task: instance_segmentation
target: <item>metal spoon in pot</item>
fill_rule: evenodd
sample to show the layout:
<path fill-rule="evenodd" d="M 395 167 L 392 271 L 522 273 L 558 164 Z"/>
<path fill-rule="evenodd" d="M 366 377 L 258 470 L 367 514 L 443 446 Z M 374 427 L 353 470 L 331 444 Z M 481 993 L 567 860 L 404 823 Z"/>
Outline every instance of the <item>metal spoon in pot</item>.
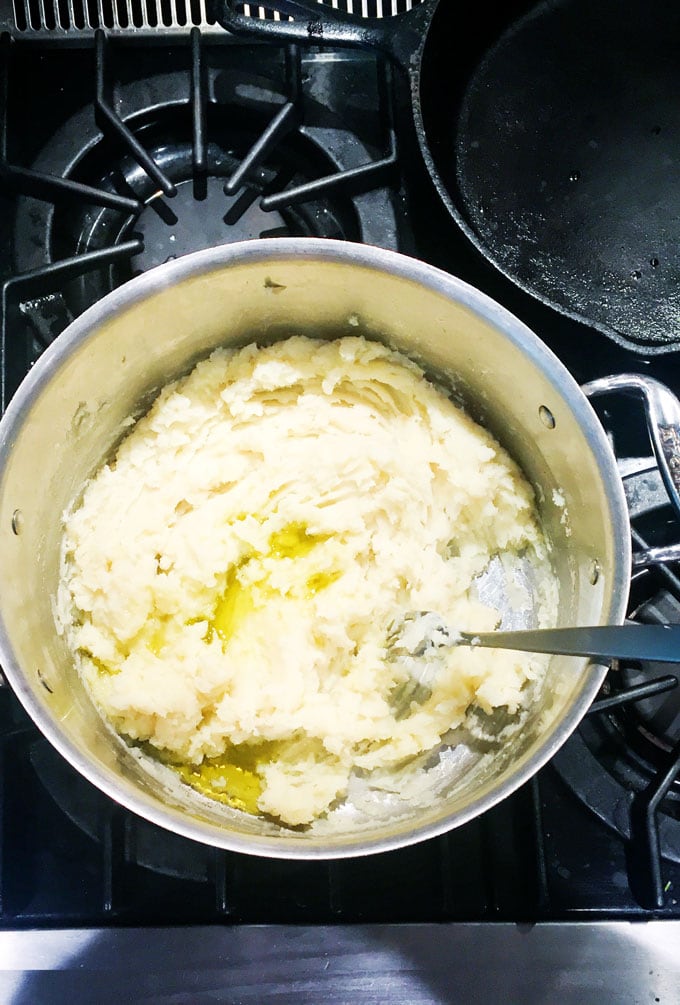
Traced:
<path fill-rule="evenodd" d="M 410 612 L 390 635 L 389 655 L 408 666 L 409 680 L 392 690 L 391 701 L 397 719 L 404 716 L 413 702 L 422 703 L 431 696 L 433 684 L 440 665 L 436 660 L 422 659 L 440 648 L 460 645 L 517 650 L 528 652 L 581 656 L 599 660 L 620 659 L 680 663 L 680 625 L 647 625 L 631 624 L 608 626 L 594 626 L 471 633 L 459 631 L 446 624 L 441 616 L 433 612 Z"/>

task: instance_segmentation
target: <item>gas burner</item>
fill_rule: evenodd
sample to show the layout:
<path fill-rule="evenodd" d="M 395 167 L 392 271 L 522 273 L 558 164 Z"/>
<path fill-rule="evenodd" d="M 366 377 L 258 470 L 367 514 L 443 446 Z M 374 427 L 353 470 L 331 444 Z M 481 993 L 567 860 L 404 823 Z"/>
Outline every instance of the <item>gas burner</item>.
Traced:
<path fill-rule="evenodd" d="M 677 668 L 664 664 L 648 663 L 642 666 L 625 666 L 621 668 L 621 682 L 624 689 L 644 687 L 651 680 L 665 677 L 669 682 L 673 680 L 677 683 L 665 692 L 659 692 L 623 707 L 626 717 L 626 729 L 632 752 L 640 757 L 644 763 L 652 763 L 657 770 L 662 770 L 668 758 L 680 741 L 680 676 Z M 663 623 L 680 624 L 680 598 L 667 589 L 663 589 L 652 598 L 644 602 L 635 612 L 635 620 L 644 623 Z M 668 798 L 676 803 L 675 813 L 680 817 L 680 782 L 668 792 Z"/>
<path fill-rule="evenodd" d="M 599 695 L 578 729 L 553 759 L 553 766 L 581 800 L 628 843 L 630 889 L 643 907 L 661 908 L 664 904 L 662 858 L 680 863 L 680 675 L 674 665 L 622 662 L 612 666 Z M 612 430 L 643 431 L 646 423 L 647 443 L 654 451 L 654 458 L 617 455 L 630 517 L 633 548 L 633 575 L 629 594 L 628 619 L 639 622 L 680 623 L 680 578 L 675 571 L 680 555 L 680 502 L 676 472 L 676 445 L 680 428 L 680 403 L 667 387 L 656 380 L 629 374 L 595 380 L 583 388 L 591 397 L 622 394 L 626 403 L 630 394 L 642 399 L 645 423 L 611 422 L 614 412 L 604 409 L 604 422 L 615 448 L 617 437 Z"/>
<path fill-rule="evenodd" d="M 123 811 L 70 766 L 43 737 L 36 736 L 28 755 L 30 763 L 45 791 L 67 817 L 84 833 L 104 849 L 111 843 L 111 831 L 116 828 Z M 214 860 L 214 850 L 169 831 L 164 830 L 140 817 L 129 814 L 125 816 L 122 844 L 124 862 L 128 866 L 140 866 L 166 876 L 200 882 L 211 880 Z"/>
<path fill-rule="evenodd" d="M 229 182 L 268 124 L 266 115 L 249 114 L 247 124 L 236 107 L 223 106 L 208 118 L 208 132 L 212 139 L 206 146 L 204 167 L 196 169 L 189 116 L 174 108 L 153 112 L 153 121 L 137 129 L 147 151 L 176 191 L 171 197 L 160 191 L 157 183 L 131 157 L 124 157 L 101 173 L 100 153 L 96 146 L 78 165 L 73 177 L 100 190 L 124 193 L 139 201 L 140 210 L 128 214 L 117 208 L 75 204 L 54 208 L 51 255 L 56 260 L 135 240 L 141 249 L 112 267 L 82 276 L 66 289 L 66 301 L 74 316 L 126 280 L 182 255 L 226 243 L 265 237 L 302 236 L 359 240 L 361 229 L 360 214 L 348 195 L 325 196 L 268 210 L 262 200 L 338 170 L 326 151 L 309 136 L 296 132 L 277 145 L 265 164 L 255 167 L 234 193 L 227 191 Z"/>
<path fill-rule="evenodd" d="M 176 59 L 171 72 L 161 54 L 147 53 L 143 77 L 136 77 L 133 64 L 116 65 L 102 32 L 97 34 L 90 103 L 78 106 L 45 139 L 28 168 L 6 165 L 7 176 L 23 194 L 17 199 L 12 239 L 16 277 L 9 282 L 7 314 L 16 332 L 23 324 L 27 348 L 20 364 L 27 365 L 82 311 L 131 277 L 186 253 L 226 243 L 263 237 L 304 236 L 352 240 L 397 249 L 402 222 L 395 183 L 397 159 L 390 68 L 375 57 L 362 57 L 338 58 L 334 71 L 335 89 L 344 72 L 361 83 L 375 107 L 353 115 L 351 128 L 346 124 L 344 95 L 330 94 L 324 66 L 308 75 L 305 60 L 297 48 L 269 49 L 259 57 L 255 73 L 248 49 L 210 48 L 193 35 L 189 54 Z M 120 71 L 118 80 L 108 81 L 112 71 Z"/>
<path fill-rule="evenodd" d="M 595 814 L 627 842 L 629 853 L 629 879 L 632 892 L 643 906 L 660 908 L 664 902 L 661 858 L 680 863 L 680 677 L 677 667 L 665 664 L 622 664 L 613 666 L 596 701 L 578 729 L 551 762 L 567 785 Z M 661 547 L 677 541 L 680 536 L 676 514 L 665 496 L 665 506 L 658 506 L 663 490 L 660 478 L 651 476 L 648 465 L 637 475 L 638 489 L 627 484 L 629 504 L 635 499 L 633 534 L 635 547 Z M 633 576 L 628 619 L 654 623 L 680 623 L 680 583 L 671 566 L 650 566 Z M 642 498 L 649 508 L 642 512 Z"/>

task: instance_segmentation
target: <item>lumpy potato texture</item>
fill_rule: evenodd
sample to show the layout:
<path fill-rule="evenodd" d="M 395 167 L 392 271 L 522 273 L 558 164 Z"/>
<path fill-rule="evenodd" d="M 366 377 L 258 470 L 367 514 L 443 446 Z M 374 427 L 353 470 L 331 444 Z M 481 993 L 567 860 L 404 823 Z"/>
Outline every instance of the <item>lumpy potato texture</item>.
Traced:
<path fill-rule="evenodd" d="M 400 715 L 391 699 L 409 671 L 391 648 L 390 636 L 408 611 L 435 611 L 462 630 L 479 631 L 495 627 L 500 613 L 475 599 L 474 581 L 493 556 L 545 550 L 531 489 L 503 448 L 403 356 L 359 336 L 322 341 L 299 336 L 268 346 L 216 351 L 186 376 L 165 388 L 65 516 L 59 608 L 66 636 L 94 700 L 116 731 L 180 767 L 186 781 L 209 778 L 216 798 L 246 777 L 250 802 L 233 804 L 292 825 L 309 824 L 344 797 L 352 772 L 389 768 L 430 749 L 475 706 L 489 713 L 502 705 L 513 715 L 527 702 L 542 664 L 527 654 L 458 648 L 440 654 L 441 666 L 430 698 Z"/>

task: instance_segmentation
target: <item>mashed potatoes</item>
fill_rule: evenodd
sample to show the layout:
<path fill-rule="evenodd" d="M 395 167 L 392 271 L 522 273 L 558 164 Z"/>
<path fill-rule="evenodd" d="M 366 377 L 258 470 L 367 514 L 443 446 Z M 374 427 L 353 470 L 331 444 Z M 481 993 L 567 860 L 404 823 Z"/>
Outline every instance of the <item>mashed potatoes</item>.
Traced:
<path fill-rule="evenodd" d="M 165 388 L 149 411 L 87 486 L 80 504 L 65 517 L 60 607 L 69 643 L 97 705 L 119 733 L 175 766 L 185 781 L 214 798 L 295 826 L 311 822 L 344 796 L 352 772 L 390 767 L 431 748 L 475 706 L 489 713 L 502 706 L 514 715 L 529 699 L 543 663 L 525 654 L 457 649 L 444 651 L 431 698 L 396 718 L 393 695 L 409 672 L 388 646 L 390 632 L 408 611 L 433 610 L 467 631 L 492 629 L 500 615 L 474 598 L 473 581 L 495 554 L 546 553 L 530 487 L 498 444 L 427 380 L 416 365 L 382 346 L 357 337 L 325 342 L 296 337 L 269 347 L 215 352 L 188 376 Z"/>

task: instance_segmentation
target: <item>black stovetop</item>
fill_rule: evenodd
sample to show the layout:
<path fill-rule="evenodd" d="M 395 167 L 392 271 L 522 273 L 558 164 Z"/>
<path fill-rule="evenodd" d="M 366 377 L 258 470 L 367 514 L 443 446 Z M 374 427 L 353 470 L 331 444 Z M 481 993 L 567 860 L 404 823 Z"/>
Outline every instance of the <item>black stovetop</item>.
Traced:
<path fill-rule="evenodd" d="M 622 370 L 656 376 L 680 392 L 680 369 L 674 357 L 644 358 L 553 312 L 516 289 L 477 254 L 445 213 L 420 158 L 404 87 L 389 66 L 369 55 L 268 48 L 190 34 L 171 45 L 99 40 L 73 48 L 1 38 L 4 130 L 0 179 L 0 278 L 3 283 L 1 328 L 5 403 L 40 351 L 84 308 L 125 279 L 169 258 L 207 245 L 268 234 L 316 235 L 366 241 L 415 255 L 480 287 L 527 322 L 553 348 L 580 382 Z M 656 748 L 634 777 L 622 769 L 618 804 L 606 784 L 620 735 L 641 729 L 628 704 L 593 713 L 556 762 L 493 810 L 446 835 L 396 852 L 336 862 L 293 862 L 266 860 L 204 847 L 159 829 L 113 803 L 71 769 L 32 725 L 7 687 L 0 690 L 0 924 L 2 928 L 233 923 L 319 923 L 680 918 L 680 849 L 677 783 L 672 783 L 661 807 L 663 859 L 653 859 L 648 832 L 627 822 L 632 803 L 642 806 L 673 754 Z M 637 458 L 652 454 L 641 409 L 609 398 L 597 407 L 621 457 Z M 639 533 L 650 546 L 680 538 L 676 517 L 662 496 L 640 520 Z M 643 573 L 630 594 L 633 609 L 675 590 L 673 570 Z M 281 124 L 266 153 L 240 184 L 237 172 L 273 119 Z M 604 690 L 610 698 L 633 681 L 613 672 Z M 593 750 L 603 756 L 603 782 L 592 781 Z M 589 783 L 572 791 L 579 764 L 585 767 Z M 587 808 L 599 789 L 606 790 L 607 807 Z M 337 171 L 344 172 L 341 183 L 316 184 Z M 103 105 L 95 117 L 98 74 Z M 142 144 L 142 154 L 130 141 L 126 129 Z M 124 128 L 106 122 L 110 110 Z M 66 187 L 44 177 L 69 178 Z"/>

